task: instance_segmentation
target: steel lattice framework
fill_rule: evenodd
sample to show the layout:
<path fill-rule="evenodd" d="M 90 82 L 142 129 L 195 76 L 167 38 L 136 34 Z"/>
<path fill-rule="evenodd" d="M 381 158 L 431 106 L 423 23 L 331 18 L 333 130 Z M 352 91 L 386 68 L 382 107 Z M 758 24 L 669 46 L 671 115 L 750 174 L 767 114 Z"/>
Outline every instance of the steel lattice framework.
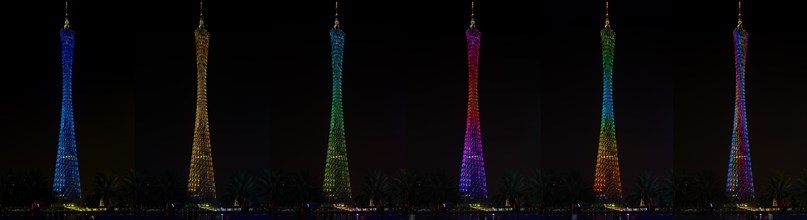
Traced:
<path fill-rule="evenodd" d="M 76 203 L 80 202 L 82 196 L 81 189 L 74 124 L 72 94 L 72 68 L 73 62 L 74 40 L 75 35 L 72 29 L 70 29 L 66 13 L 64 28 L 60 31 L 62 51 L 62 76 L 63 80 L 62 91 L 62 104 L 60 130 L 53 185 L 53 192 L 57 200 L 64 203 Z"/>
<path fill-rule="evenodd" d="M 204 27 L 204 22 L 200 19 L 200 23 L 198 28 L 195 32 L 197 70 L 197 94 L 195 124 L 193 144 L 188 184 L 188 191 L 193 201 L 198 203 L 207 204 L 215 203 L 216 197 L 216 191 L 210 134 L 208 119 L 207 94 L 206 83 L 207 79 L 208 49 L 210 33 Z"/>
<path fill-rule="evenodd" d="M 476 204 L 486 203 L 488 197 L 486 181 L 485 170 L 478 103 L 478 65 L 481 33 L 475 26 L 475 22 L 473 12 L 473 2 L 472 5 L 471 26 L 466 31 L 467 50 L 468 62 L 468 77 L 469 81 L 467 118 L 466 125 L 466 129 L 461 168 L 459 187 L 459 193 L 465 203 Z"/>
<path fill-rule="evenodd" d="M 621 201 L 622 197 L 622 190 L 617 147 L 615 124 L 613 102 L 613 60 L 615 41 L 615 33 L 610 27 L 610 22 L 607 11 L 607 1 L 606 3 L 606 21 L 605 26 L 600 32 L 602 48 L 603 82 L 603 89 L 602 114 L 597 157 L 595 169 L 595 176 L 593 190 L 599 201 L 602 202 L 613 203 Z"/>
<path fill-rule="evenodd" d="M 330 31 L 332 62 L 332 102 L 330 127 L 323 186 L 323 194 L 327 203 L 332 204 L 342 204 L 349 203 L 352 197 L 351 193 L 350 178 L 344 128 L 342 96 L 342 72 L 343 54 L 345 33 L 340 29 L 339 24 L 338 17 L 336 17 L 334 27 Z"/>
<path fill-rule="evenodd" d="M 732 138 L 728 169 L 728 174 L 726 186 L 726 191 L 731 201 L 741 203 L 752 203 L 755 197 L 753 179 L 749 140 L 748 129 L 746 117 L 745 92 L 745 72 L 747 49 L 747 39 L 748 35 L 742 26 L 742 22 L 738 13 L 738 24 L 733 34 L 735 48 L 734 52 L 735 56 L 735 93 L 734 116 Z"/>

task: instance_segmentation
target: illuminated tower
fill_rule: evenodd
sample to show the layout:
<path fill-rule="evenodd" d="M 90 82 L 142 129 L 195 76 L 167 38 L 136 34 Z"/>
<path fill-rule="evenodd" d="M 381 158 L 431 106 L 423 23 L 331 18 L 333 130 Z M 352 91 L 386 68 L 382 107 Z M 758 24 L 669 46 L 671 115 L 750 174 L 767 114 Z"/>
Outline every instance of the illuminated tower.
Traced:
<path fill-rule="evenodd" d="M 70 28 L 67 13 L 67 1 L 65 4 L 65 19 L 63 28 L 60 32 L 61 37 L 62 55 L 62 75 L 63 79 L 62 92 L 62 105 L 60 130 L 53 185 L 53 192 L 58 202 L 65 203 L 78 203 L 81 199 L 81 193 L 80 180 L 73 114 L 72 91 L 72 71 L 74 43 L 74 32 Z"/>
<path fill-rule="evenodd" d="M 471 4 L 471 17 L 470 26 L 466 31 L 469 81 L 468 94 L 468 103 L 466 129 L 461 168 L 459 187 L 459 193 L 465 203 L 472 204 L 479 204 L 486 203 L 488 196 L 486 182 L 483 150 L 480 127 L 480 121 L 478 103 L 478 65 L 480 41 L 481 35 L 475 24 L 473 8 L 473 1 Z"/>
<path fill-rule="evenodd" d="M 195 32 L 197 71 L 197 94 L 195 124 L 193 144 L 188 184 L 188 191 L 193 201 L 202 204 L 208 204 L 215 203 L 216 197 L 216 191 L 213 167 L 212 152 L 208 119 L 207 96 L 206 82 L 207 80 L 207 68 L 209 37 L 209 33 L 204 27 L 204 23 L 202 17 L 202 4 L 200 1 L 200 18 L 199 25 Z"/>
<path fill-rule="evenodd" d="M 618 157 L 613 104 L 613 59 L 615 40 L 615 32 L 611 29 L 608 11 L 608 3 L 606 0 L 606 12 L 605 27 L 600 31 L 602 50 L 603 80 L 603 99 L 602 114 L 597 157 L 595 171 L 595 176 L 593 190 L 599 202 L 612 203 L 621 201 L 622 197 L 622 191 Z"/>
<path fill-rule="evenodd" d="M 342 105 L 342 61 L 345 33 L 340 29 L 338 17 L 338 3 L 337 1 L 334 25 L 330 32 L 332 60 L 332 105 L 329 137 L 323 185 L 323 193 L 326 204 L 343 205 L 351 200 L 351 191 L 349 170 L 344 128 Z"/>
<path fill-rule="evenodd" d="M 748 203 L 754 201 L 754 189 L 747 124 L 746 117 L 745 92 L 745 68 L 747 49 L 747 32 L 742 28 L 741 11 L 738 15 L 738 21 L 736 29 L 734 29 L 735 61 L 735 81 L 736 85 L 735 90 L 734 118 L 731 149 L 730 153 L 726 189 L 729 198 L 732 202 L 743 203 Z M 740 8 L 741 4 L 738 4 L 738 11 Z"/>

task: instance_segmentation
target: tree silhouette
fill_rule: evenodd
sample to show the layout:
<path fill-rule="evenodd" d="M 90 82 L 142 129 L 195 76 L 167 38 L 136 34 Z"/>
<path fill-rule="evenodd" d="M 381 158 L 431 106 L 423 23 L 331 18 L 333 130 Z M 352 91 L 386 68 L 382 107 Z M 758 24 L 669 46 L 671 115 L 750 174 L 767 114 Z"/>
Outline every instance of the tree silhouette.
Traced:
<path fill-rule="evenodd" d="M 261 176 L 258 180 L 258 185 L 262 199 L 270 210 L 274 208 L 276 198 L 280 193 L 282 185 L 282 180 L 279 173 L 264 169 Z"/>
<path fill-rule="evenodd" d="M 133 169 L 130 169 L 127 174 L 122 180 L 121 190 L 121 194 L 133 209 L 140 210 L 145 201 L 145 197 L 149 194 L 148 189 L 149 185 L 144 174 L 137 172 Z"/>
<path fill-rule="evenodd" d="M 558 184 L 558 193 L 560 193 L 559 197 L 562 203 L 571 207 L 575 207 L 576 204 L 588 202 L 592 200 L 593 196 L 593 192 L 591 188 L 591 184 L 584 180 L 581 174 L 577 172 L 571 172 L 561 178 Z"/>
<path fill-rule="evenodd" d="M 244 208 L 248 205 L 247 203 L 252 195 L 254 195 L 255 188 L 254 179 L 250 176 L 249 176 L 244 172 L 239 172 L 231 177 L 228 186 L 228 194 L 232 197 L 233 201 L 233 207 L 239 207 Z"/>
<path fill-rule="evenodd" d="M 419 182 L 417 176 L 413 173 L 403 169 L 400 169 L 395 177 L 392 178 L 391 183 L 391 192 L 397 204 L 401 207 L 406 207 L 410 212 L 415 204 L 417 196 L 419 192 Z"/>
<path fill-rule="evenodd" d="M 365 192 L 368 197 L 369 201 L 368 203 L 370 207 L 376 207 L 383 206 L 383 199 L 388 196 L 390 189 L 388 178 L 387 176 L 380 172 L 376 171 L 377 172 L 373 172 L 366 177 L 363 185 Z"/>
<path fill-rule="evenodd" d="M 703 172 L 695 177 L 693 183 L 692 192 L 694 196 L 694 200 L 696 205 L 700 207 L 714 207 L 726 200 L 725 199 L 726 197 L 724 190 L 723 180 L 712 172 Z"/>
<path fill-rule="evenodd" d="M 454 201 L 458 198 L 458 193 L 457 184 L 450 179 L 444 172 L 438 172 L 434 172 L 427 175 L 424 181 L 423 188 L 423 193 L 426 197 L 426 199 L 432 206 L 436 211 L 444 210 L 446 205 L 444 204 Z"/>
<path fill-rule="evenodd" d="M 528 196 L 529 200 L 533 205 L 537 207 L 542 208 L 546 205 L 550 196 L 552 188 L 552 181 L 550 176 L 541 170 L 537 168 L 532 174 L 529 178 L 526 183 L 526 192 Z"/>
<path fill-rule="evenodd" d="M 117 193 L 119 189 L 119 179 L 115 176 L 104 173 L 99 173 L 95 178 L 93 185 L 93 192 L 99 199 L 99 207 L 106 207 L 109 211 L 113 205 L 112 202 Z"/>
<path fill-rule="evenodd" d="M 154 182 L 154 186 L 153 190 L 157 196 L 156 201 L 164 207 L 164 212 L 169 213 L 174 207 L 174 203 L 183 203 L 189 201 L 186 187 L 176 174 L 167 172 L 158 177 Z"/>
<path fill-rule="evenodd" d="M 657 178 L 650 173 L 645 172 L 637 176 L 633 183 L 633 191 L 629 197 L 633 200 L 638 202 L 639 207 L 654 207 L 659 191 L 658 187 Z"/>
<path fill-rule="evenodd" d="M 764 196 L 766 200 L 771 201 L 772 207 L 782 207 L 787 206 L 790 202 L 792 187 L 792 182 L 791 178 L 787 177 L 782 173 L 778 173 L 769 177 L 766 183 L 766 192 Z"/>
<path fill-rule="evenodd" d="M 9 202 L 10 198 L 9 198 L 11 194 L 13 185 L 12 176 L 9 172 L 5 171 L 1 173 L 0 174 L 0 214 L 4 211 L 6 206 Z"/>
<path fill-rule="evenodd" d="M 801 206 L 803 207 L 807 207 L 807 169 L 803 169 L 800 173 L 796 180 L 795 189 L 795 196 L 796 198 L 800 198 Z"/>
<path fill-rule="evenodd" d="M 523 178 L 518 173 L 514 172 L 509 172 L 503 176 L 500 185 L 500 191 L 503 195 L 505 200 L 504 205 L 506 207 L 513 207 L 513 210 L 517 211 L 520 206 L 520 203 L 525 192 L 525 188 Z"/>

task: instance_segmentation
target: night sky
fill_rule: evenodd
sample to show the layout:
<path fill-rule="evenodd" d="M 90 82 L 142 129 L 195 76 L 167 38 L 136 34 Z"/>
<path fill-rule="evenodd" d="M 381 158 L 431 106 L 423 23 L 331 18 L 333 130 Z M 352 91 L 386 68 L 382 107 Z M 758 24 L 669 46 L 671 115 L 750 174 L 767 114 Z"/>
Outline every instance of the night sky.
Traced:
<path fill-rule="evenodd" d="M 747 119 L 755 185 L 758 191 L 768 182 L 767 177 L 778 172 L 792 175 L 798 171 L 807 168 L 807 138 L 803 138 L 807 130 L 807 103 L 804 82 L 807 78 L 803 67 L 807 60 L 807 43 L 802 39 L 805 33 L 801 10 L 791 5 L 762 1 L 743 2 L 743 25 L 748 33 L 748 50 L 746 76 L 746 93 Z M 674 107 L 675 167 L 690 172 L 710 171 L 724 178 L 727 171 L 732 132 L 734 96 L 734 55 L 733 30 L 736 26 L 736 2 L 719 3 L 715 2 L 707 4 L 698 3 L 696 7 L 688 7 L 687 16 L 681 16 L 674 28 L 678 30 L 675 34 L 675 63 L 673 67 L 675 87 Z"/>
<path fill-rule="evenodd" d="M 133 47 L 130 43 L 135 38 L 129 30 L 135 28 L 122 19 L 117 10 L 96 10 L 101 7 L 111 9 L 121 7 L 107 2 L 71 1 L 70 17 L 71 27 L 76 31 L 73 73 L 73 97 L 75 126 L 82 186 L 85 192 L 89 192 L 89 186 L 96 174 L 101 173 L 123 174 L 134 166 L 135 130 L 135 105 Z M 36 171 L 51 178 L 53 174 L 58 143 L 62 93 L 61 49 L 59 32 L 64 23 L 64 3 L 57 1 L 40 2 L 22 1 L 11 1 L 3 7 L 5 12 L 1 20 L 6 21 L 2 37 L 4 58 L 0 63 L 3 67 L 0 91 L 4 96 L 0 114 L 0 136 L 4 142 L 0 146 L 0 172 L 9 171 L 21 172 Z"/>
<path fill-rule="evenodd" d="M 340 24 L 346 34 L 343 75 L 344 118 L 354 195 L 361 190 L 364 177 L 375 170 L 391 174 L 401 168 L 422 171 L 440 171 L 458 179 L 467 108 L 467 63 L 464 31 L 469 25 L 470 1 L 346 1 L 340 2 Z M 220 196 L 231 174 L 242 171 L 255 174 L 264 169 L 309 173 L 320 182 L 324 168 L 330 112 L 331 82 L 329 29 L 333 26 L 333 1 L 215 1 L 207 0 L 204 24 L 211 34 L 208 75 L 208 103 L 215 172 Z M 527 172 L 539 168 L 556 173 L 578 173 L 592 182 L 601 115 L 602 77 L 599 31 L 604 21 L 604 1 L 507 1 L 477 0 L 477 26 L 482 33 L 479 70 L 480 113 L 489 189 L 495 193 L 501 176 L 510 171 Z M 193 135 L 196 87 L 194 31 L 198 24 L 198 1 L 146 1 L 110 3 L 109 1 L 71 1 L 70 20 L 77 37 L 74 61 L 74 108 L 82 181 L 87 186 L 98 172 L 121 174 L 132 168 L 155 174 L 169 172 L 187 179 Z M 705 170 L 725 175 L 731 138 L 734 74 L 732 30 L 736 24 L 736 1 L 697 2 L 622 0 L 610 2 L 612 27 L 616 33 L 614 76 L 614 108 L 623 185 L 628 191 L 634 178 L 643 171 L 661 175 L 672 169 Z M 775 171 L 791 173 L 806 167 L 807 139 L 802 138 L 807 120 L 802 64 L 807 63 L 806 47 L 796 9 L 784 5 L 751 0 L 744 4 L 744 26 L 749 32 L 747 99 L 751 148 L 757 185 Z M 6 95 L 0 113 L 0 133 L 5 141 L 0 148 L 0 170 L 38 170 L 51 176 L 56 152 L 61 94 L 59 31 L 63 22 L 63 4 L 38 2 L 13 7 L 22 13 L 4 28 L 15 32 L 1 36 L 6 40 L 4 68 L 0 89 Z"/>

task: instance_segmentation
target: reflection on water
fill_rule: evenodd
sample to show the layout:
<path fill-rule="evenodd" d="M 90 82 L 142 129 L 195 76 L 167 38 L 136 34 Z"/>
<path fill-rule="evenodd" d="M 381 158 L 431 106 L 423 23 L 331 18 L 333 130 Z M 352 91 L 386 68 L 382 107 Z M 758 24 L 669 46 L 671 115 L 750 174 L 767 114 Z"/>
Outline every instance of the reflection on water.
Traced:
<path fill-rule="evenodd" d="M 789 215 L 775 214 L 753 214 L 749 215 L 734 215 L 696 216 L 676 216 L 676 219 L 687 220 L 802 220 L 807 219 L 807 214 L 793 214 Z"/>

